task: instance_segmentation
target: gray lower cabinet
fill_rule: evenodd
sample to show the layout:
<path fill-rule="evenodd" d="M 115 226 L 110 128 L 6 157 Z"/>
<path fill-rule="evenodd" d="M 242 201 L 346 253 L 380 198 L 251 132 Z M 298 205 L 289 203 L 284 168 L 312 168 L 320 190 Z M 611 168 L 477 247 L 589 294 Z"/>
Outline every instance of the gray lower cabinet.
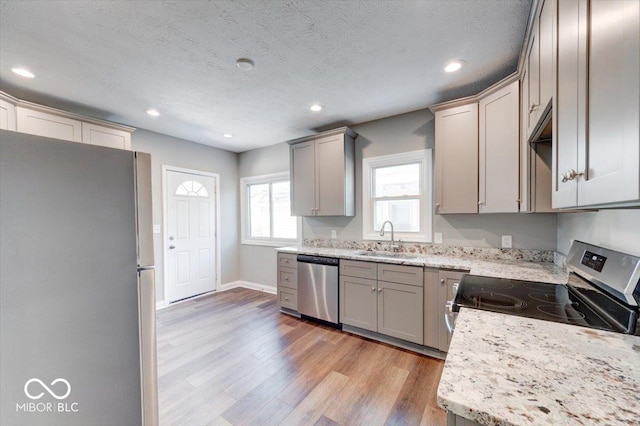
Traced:
<path fill-rule="evenodd" d="M 438 295 L 439 303 L 438 316 L 439 344 L 438 349 L 444 352 L 448 351 L 448 348 L 451 340 L 451 336 L 448 331 L 445 319 L 445 306 L 446 302 L 453 299 L 454 295 L 454 287 L 458 285 L 462 276 L 466 271 L 440 270 L 438 274 Z"/>
<path fill-rule="evenodd" d="M 341 274 L 339 282 L 340 292 L 340 317 L 343 324 L 352 326 L 390 336 L 419 344 L 423 344 L 423 297 L 422 268 L 418 267 L 354 261 L 341 261 Z M 389 282 L 371 278 L 373 269 L 377 272 L 375 276 L 396 276 L 401 282 Z M 347 274 L 359 275 L 355 276 L 345 275 L 345 270 Z"/>
<path fill-rule="evenodd" d="M 419 344 L 423 344 L 423 290 L 422 286 L 418 286 L 403 284 L 378 281 L 378 298 L 377 303 L 378 307 L 377 324 L 378 332 L 387 335 Z"/>
<path fill-rule="evenodd" d="M 447 352 L 450 342 L 451 337 L 448 331 L 445 320 L 445 304 L 454 297 L 454 287 L 460 280 L 462 276 L 467 271 L 446 270 L 442 270 L 435 268 L 424 268 L 424 345 L 430 347 L 438 349 L 443 352 Z"/>
<path fill-rule="evenodd" d="M 447 426 L 481 426 L 481 424 L 474 421 L 457 415 L 450 412 L 447 412 Z"/>
<path fill-rule="evenodd" d="M 296 255 L 285 253 L 278 253 L 277 282 L 278 303 L 280 307 L 294 311 L 298 310 L 297 301 L 297 264 Z"/>
<path fill-rule="evenodd" d="M 374 279 L 360 278 L 341 275 L 339 280 L 340 302 L 340 319 L 343 324 L 349 325 L 371 331 L 377 332 L 377 308 L 378 304 L 377 287 L 377 281 Z"/>

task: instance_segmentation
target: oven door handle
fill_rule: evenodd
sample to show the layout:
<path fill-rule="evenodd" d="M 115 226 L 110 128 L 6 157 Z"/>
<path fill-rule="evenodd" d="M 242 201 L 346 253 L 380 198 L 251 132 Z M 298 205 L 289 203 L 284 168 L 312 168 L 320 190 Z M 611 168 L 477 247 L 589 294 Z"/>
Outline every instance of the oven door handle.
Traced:
<path fill-rule="evenodd" d="M 447 301 L 445 307 L 445 321 L 448 332 L 450 336 L 453 334 L 454 326 L 454 322 L 453 315 L 454 317 L 453 306 L 454 301 Z"/>

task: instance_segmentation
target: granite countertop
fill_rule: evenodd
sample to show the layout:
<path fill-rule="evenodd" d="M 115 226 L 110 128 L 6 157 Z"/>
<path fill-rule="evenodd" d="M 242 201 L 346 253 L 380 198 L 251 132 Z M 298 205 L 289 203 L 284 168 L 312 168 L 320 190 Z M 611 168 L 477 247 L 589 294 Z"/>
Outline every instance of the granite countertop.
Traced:
<path fill-rule="evenodd" d="M 286 247 L 277 249 L 278 252 L 333 257 L 344 259 L 380 262 L 416 266 L 469 271 L 474 275 L 532 281 L 546 282 L 556 284 L 566 284 L 568 279 L 568 271 L 550 262 L 537 262 L 514 260 L 503 260 L 481 259 L 470 257 L 465 257 L 421 254 L 411 254 L 412 258 L 386 256 L 381 252 L 377 252 L 375 256 L 358 254 L 363 250 L 328 248 L 303 247 Z"/>
<path fill-rule="evenodd" d="M 437 393 L 438 404 L 443 408 L 462 417 L 487 425 L 637 425 L 640 418 L 640 337 L 521 317 L 463 308 L 457 318 L 456 325 Z"/>

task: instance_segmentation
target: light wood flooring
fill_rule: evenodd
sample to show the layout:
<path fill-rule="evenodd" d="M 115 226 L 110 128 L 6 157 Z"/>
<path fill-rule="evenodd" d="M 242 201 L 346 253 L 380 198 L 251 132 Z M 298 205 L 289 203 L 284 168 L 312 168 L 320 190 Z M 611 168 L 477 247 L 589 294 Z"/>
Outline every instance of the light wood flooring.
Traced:
<path fill-rule="evenodd" d="M 441 361 L 288 316 L 279 312 L 275 296 L 252 290 L 238 288 L 176 305 L 157 312 L 158 342 L 159 403 L 161 425 L 368 425 L 445 425 L 446 414 L 436 405 L 436 392 L 443 365 Z"/>

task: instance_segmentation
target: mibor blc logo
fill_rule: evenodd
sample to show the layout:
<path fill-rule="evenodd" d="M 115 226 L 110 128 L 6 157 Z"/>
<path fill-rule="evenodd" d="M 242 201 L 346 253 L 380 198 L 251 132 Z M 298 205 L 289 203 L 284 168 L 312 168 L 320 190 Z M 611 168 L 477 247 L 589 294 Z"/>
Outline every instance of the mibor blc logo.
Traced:
<path fill-rule="evenodd" d="M 75 413 L 79 411 L 78 402 L 52 402 L 38 401 L 41 399 L 50 397 L 60 401 L 65 399 L 71 394 L 71 384 L 65 379 L 61 378 L 57 378 L 48 385 L 38 378 L 31 378 L 24 383 L 24 393 L 26 397 L 33 401 L 39 402 L 30 402 L 16 403 L 16 411 L 28 413 Z"/>

